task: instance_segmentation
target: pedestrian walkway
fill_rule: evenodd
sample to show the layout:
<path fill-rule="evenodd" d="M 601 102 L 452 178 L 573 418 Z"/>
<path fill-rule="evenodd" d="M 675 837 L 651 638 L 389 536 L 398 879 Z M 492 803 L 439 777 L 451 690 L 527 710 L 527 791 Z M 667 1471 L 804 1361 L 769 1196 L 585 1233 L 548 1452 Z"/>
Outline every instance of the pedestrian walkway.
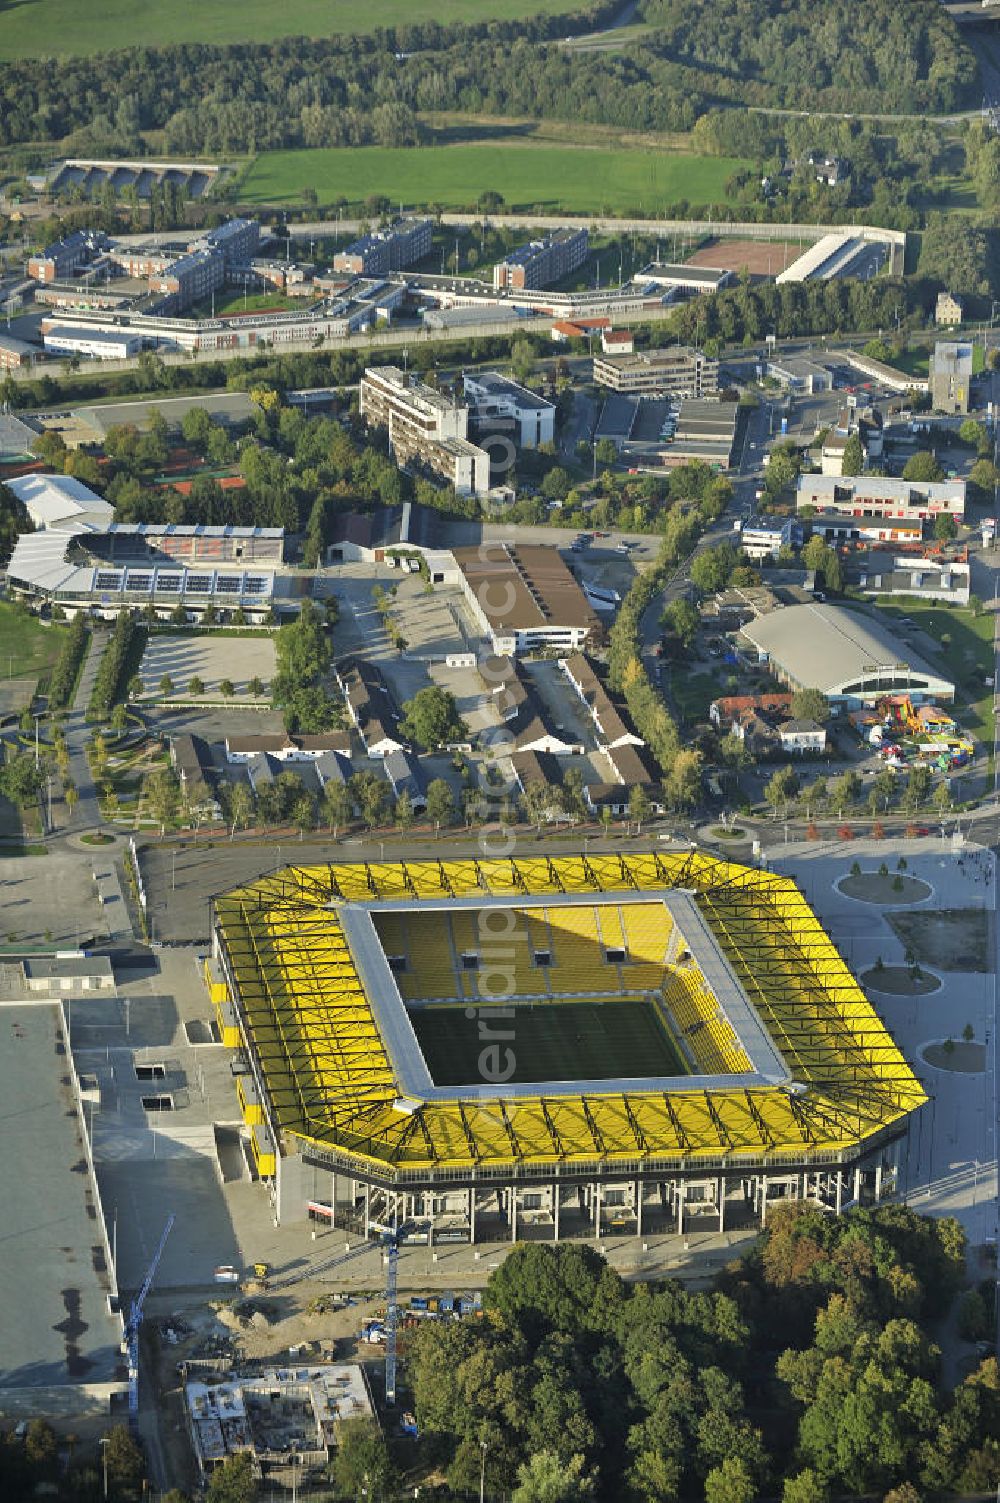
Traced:
<path fill-rule="evenodd" d="M 62 834 L 97 828 L 101 822 L 97 793 L 86 754 L 86 745 L 89 735 L 89 729 L 85 717 L 100 663 L 109 635 L 106 630 L 94 630 L 87 658 L 82 669 L 71 709 L 65 725 L 66 740 L 70 763 L 70 772 L 78 794 L 78 801 L 73 811 L 69 813 Z"/>

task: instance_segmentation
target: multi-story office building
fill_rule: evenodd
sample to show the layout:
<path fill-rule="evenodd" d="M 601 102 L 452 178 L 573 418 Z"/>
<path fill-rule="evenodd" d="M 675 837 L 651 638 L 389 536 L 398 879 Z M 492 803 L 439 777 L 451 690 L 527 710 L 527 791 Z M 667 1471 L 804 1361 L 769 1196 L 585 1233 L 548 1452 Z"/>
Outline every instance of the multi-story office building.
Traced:
<path fill-rule="evenodd" d="M 509 430 L 515 442 L 522 448 L 537 448 L 540 444 L 554 442 L 555 405 L 538 394 L 495 372 L 478 372 L 463 376 L 464 392 L 471 405 L 470 417 L 480 434 L 491 432 L 503 433 Z"/>
<path fill-rule="evenodd" d="M 596 383 L 618 392 L 672 394 L 693 398 L 717 394 L 719 363 L 699 350 L 681 346 L 671 348 L 636 352 L 629 355 L 594 355 L 593 374 Z"/>
<path fill-rule="evenodd" d="M 847 518 L 885 518 L 888 524 L 898 519 L 922 524 L 940 514 L 950 514 L 959 522 L 965 517 L 966 483 L 960 479 L 938 482 L 916 482 L 877 476 L 839 477 L 802 473 L 797 482 L 796 505 L 800 514 L 806 507 L 821 513 L 836 513 Z"/>
<path fill-rule="evenodd" d="M 334 270 L 354 275 L 377 276 L 407 268 L 430 253 L 432 246 L 432 221 L 427 219 L 402 218 L 387 228 L 361 237 L 336 255 L 333 262 Z"/>
<path fill-rule="evenodd" d="M 493 289 L 527 290 L 543 288 L 571 274 L 581 266 L 587 257 L 589 245 L 587 229 L 565 229 L 541 240 L 533 241 L 517 248 L 493 267 Z"/>
<path fill-rule="evenodd" d="M 468 408 L 447 398 L 432 388 L 411 379 L 395 366 L 366 369 L 360 387 L 359 409 L 369 426 L 387 429 L 392 450 L 401 465 L 415 461 L 426 465 L 451 483 L 460 494 L 485 494 L 489 488 L 489 455 L 468 441 Z"/>
<path fill-rule="evenodd" d="M 969 412 L 969 401 L 973 372 L 973 345 L 966 342 L 937 342 L 930 364 L 930 387 L 932 407 L 943 412 L 963 414 Z"/>

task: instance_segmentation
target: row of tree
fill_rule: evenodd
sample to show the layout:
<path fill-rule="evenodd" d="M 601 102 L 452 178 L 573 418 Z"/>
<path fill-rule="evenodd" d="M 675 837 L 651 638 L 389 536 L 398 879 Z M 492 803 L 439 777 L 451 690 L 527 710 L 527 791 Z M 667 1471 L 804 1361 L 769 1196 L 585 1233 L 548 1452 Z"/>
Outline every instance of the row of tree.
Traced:
<path fill-rule="evenodd" d="M 74 618 L 64 635 L 58 656 L 49 677 L 47 700 L 49 711 L 58 711 L 66 708 L 77 681 L 90 638 L 85 615 L 81 611 Z"/>
<path fill-rule="evenodd" d="M 117 617 L 113 631 L 102 656 L 95 678 L 88 709 L 88 716 L 94 720 L 107 719 L 116 705 L 123 701 L 128 691 L 132 674 L 141 657 L 141 647 L 145 639 L 145 630 L 129 610 L 122 610 Z"/>

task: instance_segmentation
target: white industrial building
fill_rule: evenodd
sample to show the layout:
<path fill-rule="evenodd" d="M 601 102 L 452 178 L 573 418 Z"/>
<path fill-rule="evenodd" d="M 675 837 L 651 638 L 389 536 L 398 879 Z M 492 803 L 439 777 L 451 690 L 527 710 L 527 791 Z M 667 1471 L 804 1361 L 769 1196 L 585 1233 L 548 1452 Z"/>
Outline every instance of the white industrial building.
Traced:
<path fill-rule="evenodd" d="M 955 683 L 942 676 L 873 614 L 826 604 L 803 604 L 776 609 L 742 627 L 742 635 L 778 679 L 793 689 L 812 688 L 821 690 L 832 704 L 853 710 L 871 704 L 887 693 L 905 692 L 916 702 L 954 700 Z"/>
<path fill-rule="evenodd" d="M 661 288 L 693 294 L 712 293 L 719 291 L 735 280 L 731 270 L 680 263 L 653 262 L 633 275 L 632 283 L 639 288 Z"/>
<path fill-rule="evenodd" d="M 494 542 L 453 550 L 467 603 L 484 637 L 491 642 L 494 654 L 511 657 L 538 649 L 553 648 L 568 653 L 601 643 L 604 633 L 601 621 L 555 547 Z"/>
<path fill-rule="evenodd" d="M 142 347 L 142 336 L 127 329 L 77 327 L 73 325 L 54 325 L 43 332 L 43 346 L 48 353 L 107 360 L 129 358 Z"/>

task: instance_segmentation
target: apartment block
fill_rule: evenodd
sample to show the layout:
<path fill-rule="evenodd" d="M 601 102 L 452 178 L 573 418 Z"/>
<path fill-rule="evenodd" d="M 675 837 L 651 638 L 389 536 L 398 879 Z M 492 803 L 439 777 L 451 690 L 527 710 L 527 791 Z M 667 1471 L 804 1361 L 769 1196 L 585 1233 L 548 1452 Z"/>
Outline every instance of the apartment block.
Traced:
<path fill-rule="evenodd" d="M 335 256 L 333 262 L 334 270 L 360 276 L 378 276 L 405 269 L 429 254 L 432 247 L 432 221 L 428 219 L 402 218 L 396 221 L 389 227 L 361 237 Z"/>
<path fill-rule="evenodd" d="M 42 283 L 52 282 L 72 275 L 108 247 L 108 238 L 102 231 L 81 229 L 48 246 L 38 255 L 30 256 L 27 265 L 28 276 Z"/>
<path fill-rule="evenodd" d="M 594 355 L 593 372 L 595 382 L 617 392 L 630 393 L 673 394 L 691 398 L 699 398 L 718 393 L 719 363 L 699 350 L 681 346 L 666 349 L 643 351 L 622 355 Z"/>
<path fill-rule="evenodd" d="M 489 455 L 468 440 L 468 407 L 450 400 L 434 389 L 410 378 L 395 366 L 366 369 L 360 385 L 359 410 L 369 426 L 387 430 L 392 451 L 401 466 L 414 461 L 426 465 L 455 487 L 459 494 L 484 495 L 489 489 Z"/>
<path fill-rule="evenodd" d="M 260 240 L 260 225 L 255 219 L 233 218 L 207 233 L 201 241 L 193 242 L 189 249 L 198 249 L 202 243 L 211 250 L 221 253 L 227 269 L 232 266 L 246 264 L 256 255 Z"/>
<path fill-rule="evenodd" d="M 149 278 L 150 291 L 171 297 L 170 311 L 176 313 L 201 300 L 223 285 L 225 278 L 225 264 L 223 255 L 207 246 L 201 246 L 175 261 L 164 271 Z"/>
<path fill-rule="evenodd" d="M 529 290 L 543 288 L 571 274 L 581 266 L 587 257 L 589 245 L 588 230 L 565 229 L 543 239 L 527 243 L 517 248 L 493 267 L 493 289 Z"/>

